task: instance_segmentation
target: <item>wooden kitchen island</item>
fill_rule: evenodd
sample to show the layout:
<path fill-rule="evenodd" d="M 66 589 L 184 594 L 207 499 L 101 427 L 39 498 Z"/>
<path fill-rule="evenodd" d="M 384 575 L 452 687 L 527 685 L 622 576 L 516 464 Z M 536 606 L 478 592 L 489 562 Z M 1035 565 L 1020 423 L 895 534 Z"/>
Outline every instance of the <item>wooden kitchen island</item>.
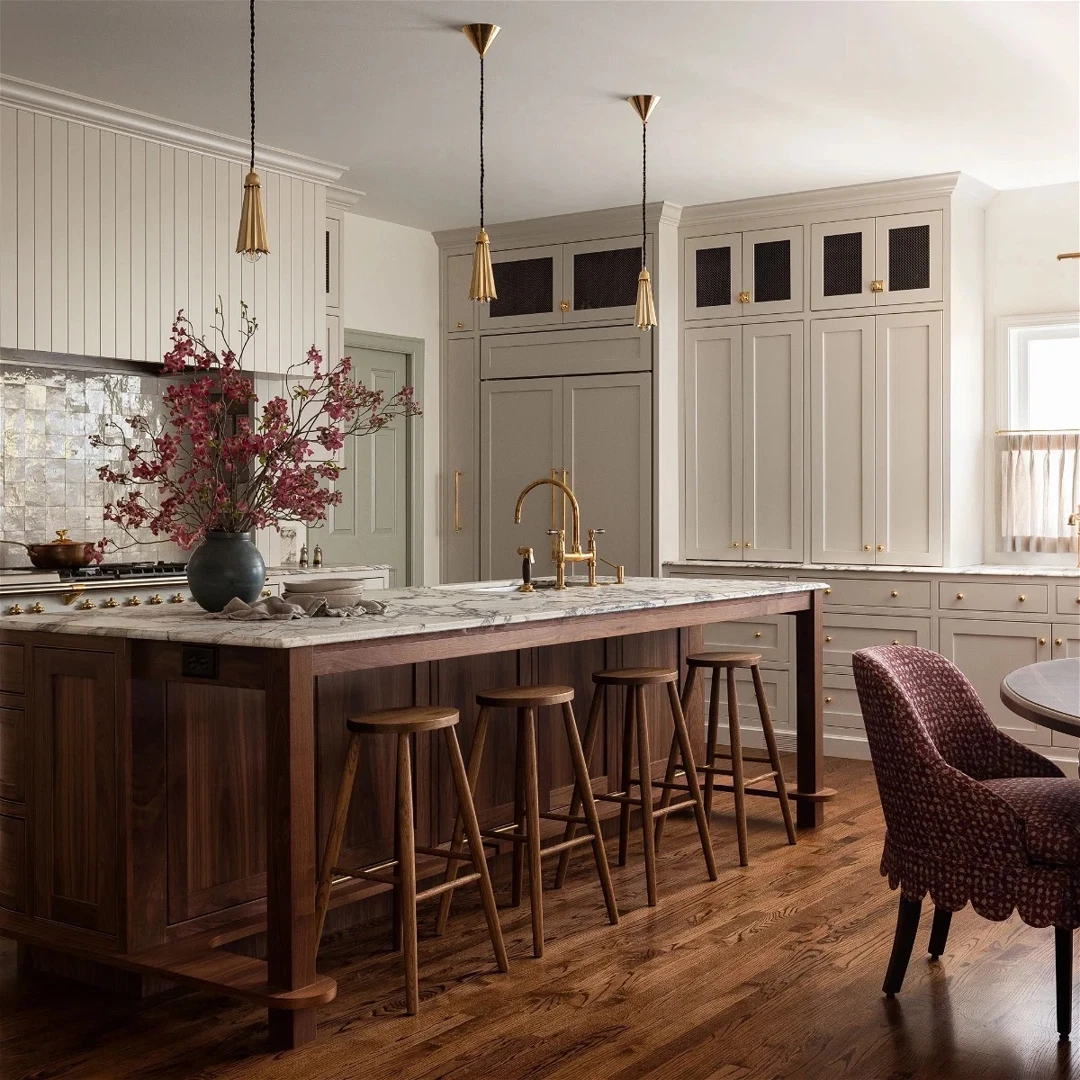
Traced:
<path fill-rule="evenodd" d="M 314 879 L 344 755 L 347 717 L 360 711 L 416 704 L 441 704 L 461 709 L 460 738 L 467 752 L 476 718 L 474 693 L 488 686 L 555 681 L 576 687 L 578 724 L 584 724 L 595 669 L 636 665 L 681 665 L 686 653 L 702 647 L 705 624 L 787 613 L 794 616 L 797 670 L 797 816 L 800 827 L 820 825 L 823 812 L 821 583 L 787 581 L 632 579 L 626 584 L 524 594 L 493 582 L 382 592 L 385 615 L 285 622 L 234 622 L 211 619 L 191 605 L 0 617 L 0 935 L 17 939 L 27 965 L 145 993 L 178 982 L 242 998 L 268 1009 L 273 1043 L 288 1048 L 314 1039 L 317 1006 L 334 998 L 335 981 L 315 973 Z M 340 861 L 351 866 L 393 859 L 393 744 L 367 740 Z M 417 735 L 414 753 L 417 841 L 429 847 L 449 842 L 456 812 L 442 743 Z M 483 826 L 512 821 L 515 724 L 495 724 L 475 798 Z M 569 754 L 544 715 L 539 723 L 541 808 L 568 804 L 573 780 Z M 371 918 L 387 900 L 387 885 L 354 880 L 336 885 L 327 930 Z M 617 789 L 620 747 L 614 722 L 602 728 L 590 766 L 597 791 Z M 671 730 L 659 695 L 648 700 L 655 774 L 664 770 Z M 690 704 L 691 731 L 700 753 L 703 732 L 701 700 Z M 614 719 L 622 705 L 616 694 L 607 708 Z"/>

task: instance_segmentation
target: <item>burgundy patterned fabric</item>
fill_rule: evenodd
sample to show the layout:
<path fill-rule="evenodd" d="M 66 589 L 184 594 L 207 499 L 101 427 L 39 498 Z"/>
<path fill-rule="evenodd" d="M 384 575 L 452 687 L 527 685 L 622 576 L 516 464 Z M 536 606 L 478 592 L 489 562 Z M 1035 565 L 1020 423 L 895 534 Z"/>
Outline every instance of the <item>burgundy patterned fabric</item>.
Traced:
<path fill-rule="evenodd" d="M 992 921 L 1008 918 L 1015 909 L 1032 926 L 1080 927 L 1080 781 L 1067 780 L 1055 765 L 997 730 L 963 673 L 939 654 L 909 646 L 882 646 L 857 651 L 853 658 L 854 674 L 887 827 L 880 872 L 909 900 L 920 900 L 929 892 L 936 906 L 957 911 L 970 901 L 977 912 Z"/>

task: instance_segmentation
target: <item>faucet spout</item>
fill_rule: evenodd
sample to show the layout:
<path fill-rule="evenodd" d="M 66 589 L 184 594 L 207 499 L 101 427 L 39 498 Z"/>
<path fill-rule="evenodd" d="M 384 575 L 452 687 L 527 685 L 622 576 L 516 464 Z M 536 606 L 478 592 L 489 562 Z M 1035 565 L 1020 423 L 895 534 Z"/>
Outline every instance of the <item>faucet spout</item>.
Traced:
<path fill-rule="evenodd" d="M 579 505 L 575 495 L 568 485 L 552 477 L 545 477 L 536 480 L 526 486 L 519 495 L 515 508 L 514 519 L 515 524 L 521 524 L 522 509 L 525 498 L 531 490 L 542 485 L 549 485 L 562 491 L 570 502 L 572 514 L 572 541 L 571 554 L 582 554 L 580 538 L 580 516 Z"/>

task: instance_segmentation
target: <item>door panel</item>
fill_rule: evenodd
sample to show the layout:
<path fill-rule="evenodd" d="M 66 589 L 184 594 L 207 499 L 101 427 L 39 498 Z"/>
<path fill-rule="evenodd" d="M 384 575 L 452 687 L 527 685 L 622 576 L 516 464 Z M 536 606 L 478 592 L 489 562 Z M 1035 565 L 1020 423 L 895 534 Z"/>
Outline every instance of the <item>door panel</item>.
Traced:
<path fill-rule="evenodd" d="M 876 323 L 876 563 L 938 565 L 942 564 L 942 325 L 940 312 L 877 316 Z"/>
<path fill-rule="evenodd" d="M 496 330 L 503 327 L 558 325 L 564 320 L 559 304 L 564 300 L 562 270 L 562 248 L 558 245 L 494 252 L 492 259 L 497 299 L 479 306 L 479 325 L 482 330 Z"/>
<path fill-rule="evenodd" d="M 740 314 L 741 306 L 737 298 L 742 288 L 742 236 L 738 233 L 722 236 L 713 236 L 687 239 L 684 243 L 684 319 L 691 320 L 722 318 Z"/>
<path fill-rule="evenodd" d="M 875 434 L 875 318 L 869 317 L 813 321 L 811 327 L 811 558 L 824 563 L 874 563 L 875 514 Z"/>
<path fill-rule="evenodd" d="M 803 558 L 802 476 L 803 380 L 803 323 L 779 323 L 743 327 L 743 556 L 762 560 L 797 561 Z"/>
<path fill-rule="evenodd" d="M 570 306 L 562 318 L 565 323 L 607 319 L 632 319 L 635 314 L 638 277 L 641 269 L 641 237 L 619 238 L 568 244 L 563 247 L 563 287 Z M 646 253 L 651 259 L 651 243 Z"/>
<path fill-rule="evenodd" d="M 537 553 L 537 574 L 553 573 L 549 564 L 546 532 L 551 526 L 551 488 L 533 490 L 523 508 L 522 525 L 516 526 L 513 520 L 515 503 L 521 490 L 535 479 L 549 476 L 552 468 L 562 466 L 563 390 L 561 379 L 488 380 L 481 387 L 481 578 L 517 578 L 521 569 L 521 557 L 516 554 L 517 547 L 531 544 Z"/>
<path fill-rule="evenodd" d="M 447 342 L 446 378 L 444 385 L 445 405 L 443 415 L 444 430 L 442 534 L 443 540 L 442 581 L 449 582 L 477 580 L 479 573 L 478 548 L 479 488 L 477 434 L 479 385 L 475 344 L 471 337 L 452 339 Z"/>
<path fill-rule="evenodd" d="M 652 574 L 652 506 L 651 376 L 647 374 L 627 374 L 563 379 L 563 433 L 562 466 L 569 469 L 571 485 L 581 505 L 582 548 L 586 547 L 587 527 L 602 528 L 607 532 L 597 540 L 599 554 L 615 563 L 624 565 L 629 576 Z M 573 576 L 587 577 L 587 568 L 575 564 Z M 597 566 L 597 574 L 612 574 L 611 567 Z"/>
<path fill-rule="evenodd" d="M 803 226 L 749 232 L 742 235 L 743 287 L 749 294 L 749 301 L 740 305 L 742 314 L 753 315 L 803 311 Z"/>
<path fill-rule="evenodd" d="M 869 286 L 875 270 L 875 219 L 869 218 L 842 222 L 814 224 L 811 228 L 811 310 L 823 310 L 841 308 L 874 307 L 876 297 Z"/>
<path fill-rule="evenodd" d="M 877 306 L 923 302 L 940 302 L 943 297 L 942 210 L 876 218 L 876 277 L 884 283 L 884 290 L 876 295 Z"/>
<path fill-rule="evenodd" d="M 449 257 L 446 264 L 447 292 L 447 326 L 450 333 L 472 332 L 475 324 L 477 303 L 469 298 L 473 260 L 471 255 L 458 255 Z"/>
<path fill-rule="evenodd" d="M 742 418 L 742 329 L 736 326 L 686 332 L 684 354 L 684 389 L 685 473 L 686 477 L 684 542 L 687 557 L 742 561 L 743 443 Z"/>

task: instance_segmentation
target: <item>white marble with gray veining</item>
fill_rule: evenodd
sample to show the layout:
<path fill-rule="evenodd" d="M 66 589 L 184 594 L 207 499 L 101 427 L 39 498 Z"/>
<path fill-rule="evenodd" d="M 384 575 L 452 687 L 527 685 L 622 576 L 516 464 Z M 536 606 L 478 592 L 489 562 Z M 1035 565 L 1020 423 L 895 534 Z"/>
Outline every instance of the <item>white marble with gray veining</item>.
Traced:
<path fill-rule="evenodd" d="M 960 576 L 988 576 L 1010 578 L 1022 577 L 1026 578 L 1039 577 L 1071 579 L 1080 579 L 1080 569 L 1074 566 L 1003 565 L 980 564 L 956 567 L 940 567 L 858 564 L 806 564 L 751 562 L 732 562 L 716 560 L 695 560 L 676 562 L 664 562 L 663 567 L 665 572 L 689 573 L 697 571 L 712 573 L 719 570 L 738 571 L 745 569 L 767 569 L 782 573 L 818 574 L 834 572 L 852 572 L 881 575 L 886 574 L 927 575 L 943 577 Z"/>
<path fill-rule="evenodd" d="M 575 585 L 561 592 L 543 588 L 531 593 L 517 592 L 515 582 L 482 582 L 431 587 L 413 587 L 379 592 L 379 599 L 388 604 L 386 615 L 351 618 L 323 618 L 285 622 L 227 622 L 209 618 L 192 603 L 179 610 L 171 606 L 33 615 L 0 616 L 0 629 L 267 648 L 290 648 L 348 642 L 376 641 L 390 638 L 547 621 L 586 616 L 803 592 L 826 588 L 825 583 L 751 580 L 630 578 L 624 586 L 606 584 L 594 589 Z"/>

